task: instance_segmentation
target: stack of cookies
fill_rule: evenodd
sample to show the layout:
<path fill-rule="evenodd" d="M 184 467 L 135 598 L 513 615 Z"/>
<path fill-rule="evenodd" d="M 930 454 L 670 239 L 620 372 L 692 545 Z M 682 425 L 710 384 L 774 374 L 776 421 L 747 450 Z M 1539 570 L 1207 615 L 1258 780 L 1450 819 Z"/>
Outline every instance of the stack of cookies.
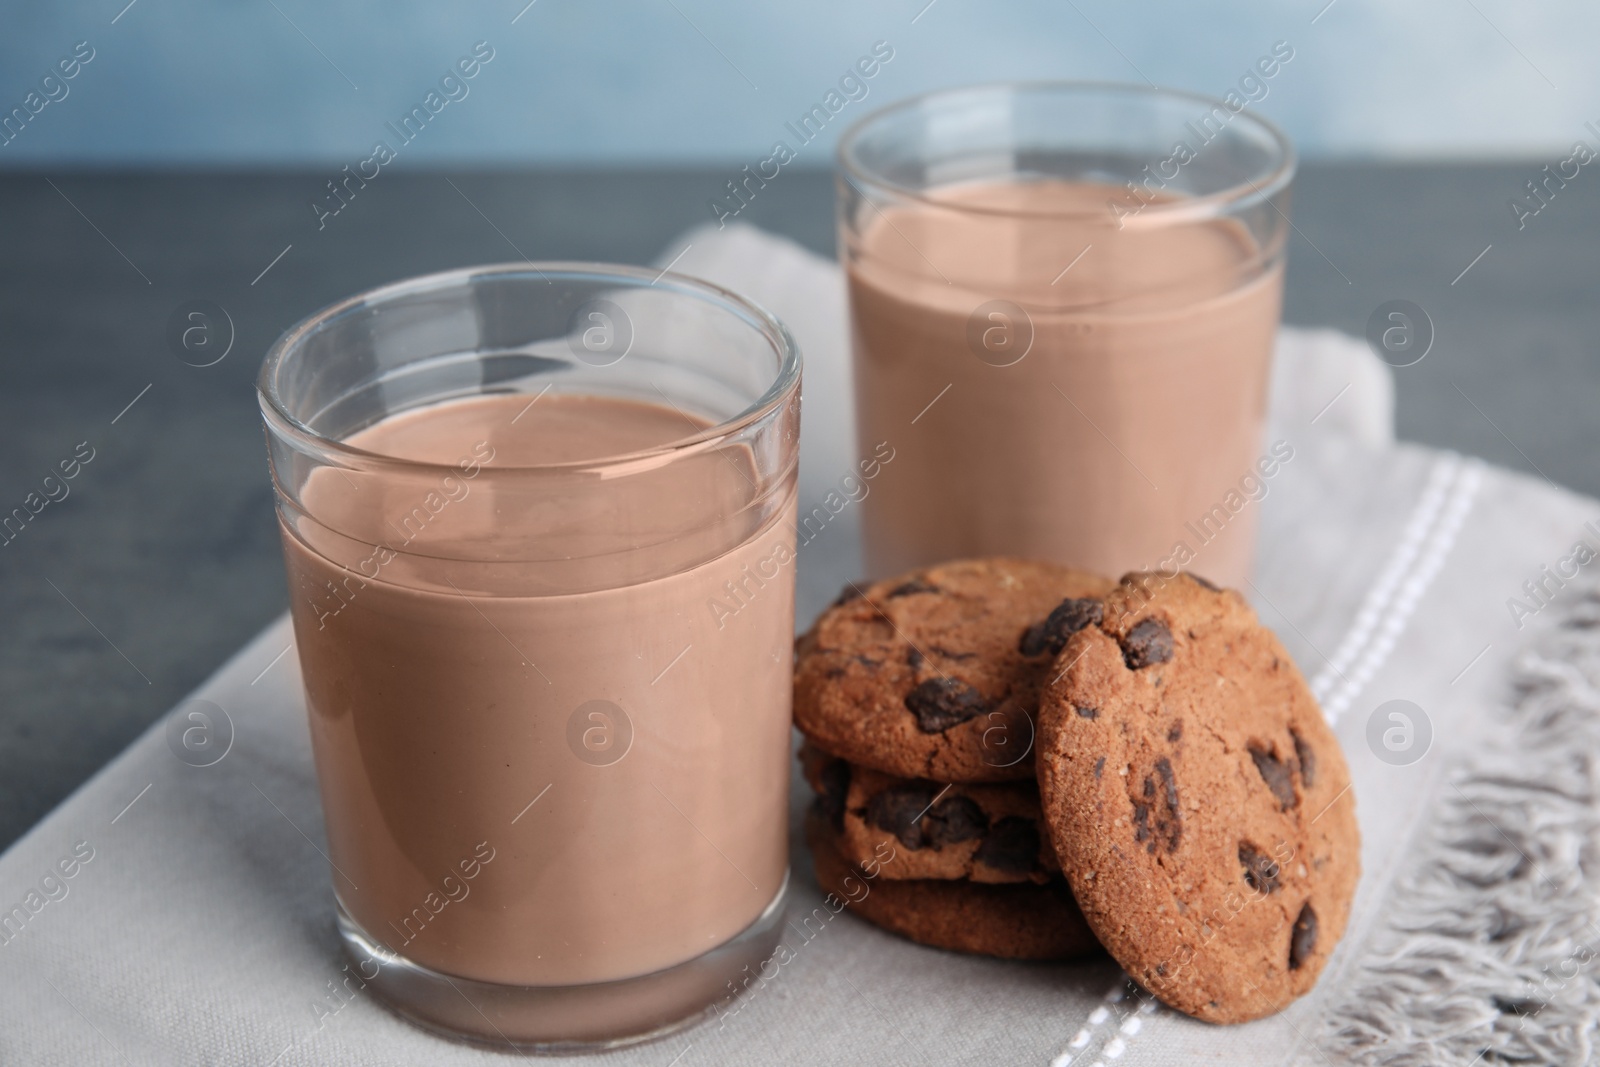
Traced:
<path fill-rule="evenodd" d="M 805 735 L 802 769 L 818 796 L 806 824 L 820 885 L 851 902 L 855 914 L 913 940 L 942 948 L 1022 959 L 1063 959 L 1098 951 L 1101 945 L 1142 985 L 1174 1008 L 1214 1022 L 1240 1021 L 1272 1013 L 1310 988 L 1343 931 L 1359 870 L 1359 844 L 1348 774 L 1336 741 L 1291 658 L 1240 597 L 1189 575 L 1129 574 L 1119 583 L 1060 566 L 1008 558 L 950 563 L 846 592 L 797 643 L 795 722 Z"/>
<path fill-rule="evenodd" d="M 794 719 L 808 740 L 802 764 L 820 799 L 808 821 L 808 836 L 824 888 L 836 890 L 848 867 L 873 876 L 852 894 L 855 913 L 914 940 L 939 947 L 1020 959 L 1059 959 L 1099 951 L 1063 878 L 1043 817 L 1034 766 L 1034 722 L 1041 689 L 1051 680 L 1050 667 L 1075 622 L 1072 605 L 1094 605 L 1113 585 L 1103 578 L 1052 564 L 1000 559 L 953 563 L 858 589 L 852 585 L 797 644 Z"/>

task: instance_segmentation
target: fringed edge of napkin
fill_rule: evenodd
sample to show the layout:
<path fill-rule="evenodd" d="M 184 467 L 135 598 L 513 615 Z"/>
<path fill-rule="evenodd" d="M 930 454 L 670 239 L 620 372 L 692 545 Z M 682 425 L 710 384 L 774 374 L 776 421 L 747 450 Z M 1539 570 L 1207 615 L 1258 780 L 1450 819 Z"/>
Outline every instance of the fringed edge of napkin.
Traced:
<path fill-rule="evenodd" d="M 1573 601 L 1554 630 L 1515 660 L 1507 742 L 1449 772 L 1406 870 L 1384 904 L 1385 921 L 1327 1019 L 1324 1049 L 1347 1061 L 1390 1066 L 1511 1063 L 1578 1064 L 1589 1062 L 1600 1005 L 1600 898 L 1591 886 L 1600 872 L 1600 587 L 1567 587 Z"/>

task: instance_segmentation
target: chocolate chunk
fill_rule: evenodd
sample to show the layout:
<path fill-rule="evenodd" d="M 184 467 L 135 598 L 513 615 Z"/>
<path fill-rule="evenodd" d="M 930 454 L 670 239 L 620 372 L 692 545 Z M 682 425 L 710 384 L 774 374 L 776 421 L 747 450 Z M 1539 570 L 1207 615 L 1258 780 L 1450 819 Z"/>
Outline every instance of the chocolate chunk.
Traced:
<path fill-rule="evenodd" d="M 904 699 L 905 706 L 916 715 L 919 728 L 925 733 L 939 733 L 988 711 L 988 706 L 981 693 L 970 685 L 952 678 L 928 679 L 913 689 Z"/>
<path fill-rule="evenodd" d="M 995 870 L 1012 874 L 1024 874 L 1036 869 L 1040 843 L 1038 828 L 1033 820 L 1010 816 L 997 821 L 975 853 L 975 860 Z"/>
<path fill-rule="evenodd" d="M 961 661 L 969 660 L 977 658 L 977 653 L 969 652 L 960 652 L 951 650 L 932 643 L 929 647 L 934 654 L 946 659 Z"/>
<path fill-rule="evenodd" d="M 1298 970 L 1315 950 L 1317 938 L 1317 917 L 1310 903 L 1306 902 L 1294 923 L 1289 950 L 1288 965 L 1291 970 Z"/>
<path fill-rule="evenodd" d="M 1025 656 L 1035 656 L 1047 652 L 1052 655 L 1059 654 L 1072 634 L 1090 625 L 1098 624 L 1103 618 L 1103 604 L 1099 600 L 1091 598 L 1068 598 L 1051 611 L 1045 620 L 1028 628 L 1019 640 L 1019 652 Z"/>
<path fill-rule="evenodd" d="M 1155 664 L 1167 662 L 1172 658 L 1174 645 L 1170 629 L 1164 621 L 1156 618 L 1148 618 L 1133 626 L 1121 643 L 1125 661 L 1129 669 L 1136 670 Z"/>
<path fill-rule="evenodd" d="M 1258 771 L 1268 787 L 1280 804 L 1281 810 L 1286 811 L 1296 803 L 1296 797 L 1290 767 L 1269 750 L 1251 745 L 1249 751 Z"/>
<path fill-rule="evenodd" d="M 1169 854 L 1176 851 L 1181 837 L 1181 817 L 1175 777 L 1170 761 L 1163 756 L 1154 762 L 1154 776 L 1147 775 L 1143 780 L 1143 795 L 1148 803 L 1134 802 L 1135 812 L 1136 840 L 1146 842 L 1146 852 L 1154 854 L 1158 846 L 1163 846 Z"/>
<path fill-rule="evenodd" d="M 1106 762 L 1106 758 L 1102 756 L 1097 759 L 1094 769 L 1094 776 L 1097 780 L 1101 778 L 1104 768 Z"/>
<path fill-rule="evenodd" d="M 1080 706 L 1076 706 L 1075 709 L 1077 715 L 1082 718 L 1092 720 L 1098 718 L 1098 709 L 1093 707 Z"/>
<path fill-rule="evenodd" d="M 1316 764 L 1315 754 L 1298 732 L 1291 730 L 1300 775 L 1303 786 L 1308 789 L 1312 788 L 1315 782 Z"/>
<path fill-rule="evenodd" d="M 1167 734 L 1167 739 L 1169 743 L 1175 743 L 1181 740 L 1183 729 L 1181 721 L 1177 721 L 1170 728 Z"/>
<path fill-rule="evenodd" d="M 1241 842 L 1238 848 L 1238 858 L 1243 870 L 1245 881 L 1257 892 L 1268 894 L 1278 891 L 1281 887 L 1281 873 L 1278 863 L 1248 843 Z"/>
<path fill-rule="evenodd" d="M 834 758 L 825 764 L 819 774 L 821 789 L 819 796 L 819 804 L 824 815 L 836 830 L 842 829 L 851 774 L 850 767 L 846 760 Z"/>
<path fill-rule="evenodd" d="M 1180 824 L 1179 801 L 1175 778 L 1170 761 L 1164 757 L 1158 759 L 1155 764 L 1157 772 L 1161 777 L 1164 788 L 1164 799 L 1171 822 L 1169 850 L 1176 849 L 1181 829 Z"/>
<path fill-rule="evenodd" d="M 908 647 L 906 654 L 906 661 L 908 666 L 913 669 L 919 668 L 924 663 L 924 657 L 920 650 L 914 647 Z"/>
<path fill-rule="evenodd" d="M 841 606 L 852 601 L 860 598 L 864 595 L 860 589 L 853 583 L 848 583 L 842 590 L 831 606 L 836 607 Z"/>
<path fill-rule="evenodd" d="M 883 831 L 894 834 L 906 848 L 920 850 L 926 842 L 922 827 L 922 818 L 928 811 L 938 791 L 932 783 L 913 782 L 894 786 L 879 793 L 869 800 L 865 815 L 868 824 Z"/>
<path fill-rule="evenodd" d="M 1221 587 L 1200 575 L 1190 571 L 1184 571 L 1190 578 L 1203 587 L 1214 592 L 1222 592 Z"/>
<path fill-rule="evenodd" d="M 983 837 L 989 826 L 987 817 L 979 806 L 971 798 L 959 795 L 946 798 L 933 805 L 925 819 L 925 839 L 935 848 Z"/>
<path fill-rule="evenodd" d="M 913 579 L 897 586 L 886 595 L 889 599 L 924 593 L 932 593 L 941 592 L 938 588 L 918 579 Z"/>

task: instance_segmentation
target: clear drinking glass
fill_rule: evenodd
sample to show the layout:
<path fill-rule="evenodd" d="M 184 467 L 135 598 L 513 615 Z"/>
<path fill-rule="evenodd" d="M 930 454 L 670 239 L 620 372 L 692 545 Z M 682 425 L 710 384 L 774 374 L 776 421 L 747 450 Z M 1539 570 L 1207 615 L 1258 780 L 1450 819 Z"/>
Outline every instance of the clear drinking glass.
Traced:
<path fill-rule="evenodd" d="M 1244 581 L 1253 553 L 1257 506 L 1293 444 L 1263 442 L 1270 360 L 1279 314 L 1293 153 L 1286 139 L 1235 96 L 1226 101 L 1136 86 L 1029 82 L 939 91 L 890 106 L 863 119 L 841 140 L 838 193 L 841 256 L 848 275 L 859 440 L 893 442 L 898 455 L 862 506 L 869 574 L 879 576 L 951 558 L 1003 554 L 1052 559 L 1114 575 L 1130 569 L 1191 567 L 1229 585 Z"/>
<path fill-rule="evenodd" d="M 539 1049 L 611 1046 L 668 1032 L 725 1002 L 776 945 L 788 875 L 787 814 L 800 357 L 785 327 L 758 306 L 704 282 L 625 267 L 548 262 L 462 270 L 393 284 L 329 307 L 289 330 L 268 352 L 259 381 L 343 944 L 359 979 L 419 1024 L 492 1044 Z M 645 441 L 613 455 L 594 441 Z"/>

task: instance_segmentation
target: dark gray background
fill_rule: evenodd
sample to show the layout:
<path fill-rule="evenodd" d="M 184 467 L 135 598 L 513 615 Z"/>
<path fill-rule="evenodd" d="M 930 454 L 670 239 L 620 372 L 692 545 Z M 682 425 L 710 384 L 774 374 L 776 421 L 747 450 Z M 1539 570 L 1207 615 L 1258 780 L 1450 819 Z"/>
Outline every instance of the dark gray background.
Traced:
<path fill-rule="evenodd" d="M 385 173 L 319 233 L 308 205 L 326 177 L 319 173 L 14 173 L 0 177 L 0 455 L 0 514 L 8 513 L 84 440 L 96 450 L 63 502 L 50 504 L 0 556 L 0 847 L 15 839 L 287 605 L 252 379 L 265 348 L 289 324 L 343 295 L 406 276 L 476 263 L 535 258 L 649 262 L 684 228 L 709 218 L 705 203 L 727 177 L 721 170 Z M 1495 165 L 1306 165 L 1297 186 L 1285 318 L 1292 324 L 1331 326 L 1360 336 L 1377 305 L 1399 297 L 1423 305 L 1437 327 L 1433 351 L 1418 365 L 1397 371 L 1400 436 L 1477 454 L 1600 495 L 1599 430 L 1589 412 L 1600 385 L 1594 338 L 1600 201 L 1580 179 L 1519 232 L 1506 205 L 1541 163 Z M 832 184 L 826 172 L 785 172 L 742 217 L 832 255 Z M 237 328 L 231 353 L 214 367 L 195 368 L 178 361 L 165 340 L 168 319 L 182 302 L 199 298 L 222 304 Z M 254 285 L 252 281 L 290 243 L 294 247 Z M 1493 247 L 1454 286 L 1450 283 L 1489 245 Z"/>

